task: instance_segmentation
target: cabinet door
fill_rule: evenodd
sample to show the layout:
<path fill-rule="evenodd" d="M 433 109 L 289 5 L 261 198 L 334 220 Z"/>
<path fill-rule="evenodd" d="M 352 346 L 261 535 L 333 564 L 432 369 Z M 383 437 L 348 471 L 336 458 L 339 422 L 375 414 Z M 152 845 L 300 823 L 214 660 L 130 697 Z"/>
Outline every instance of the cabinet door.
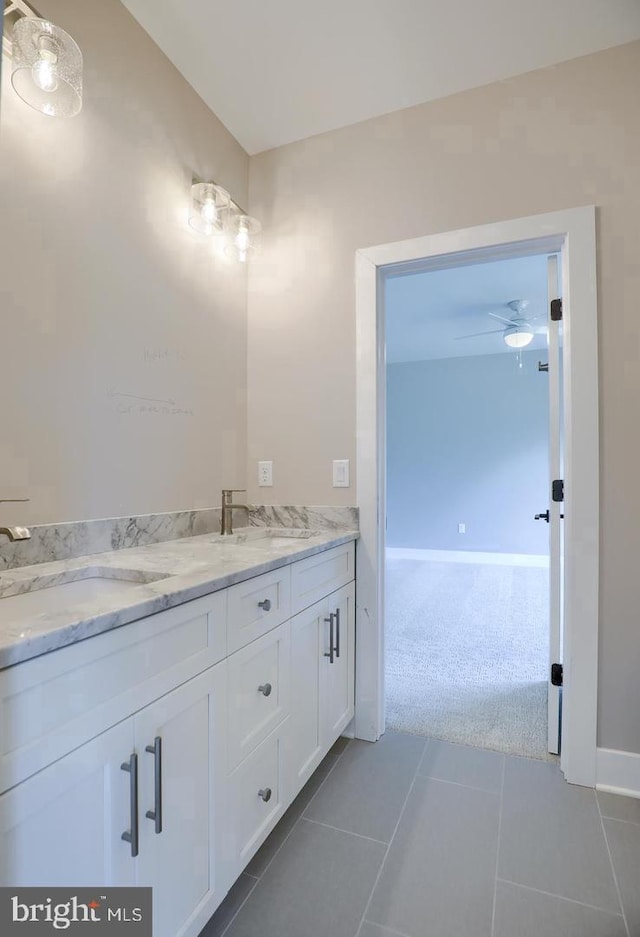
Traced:
<path fill-rule="evenodd" d="M 130 802 L 130 774 L 122 770 L 121 765 L 129 762 L 134 743 L 133 720 L 129 719 L 87 743 L 4 794 L 0 798 L 0 885 L 57 887 L 135 885 L 135 860 L 131 856 L 131 846 L 121 839 L 121 834 L 131 829 Z"/>
<path fill-rule="evenodd" d="M 323 747 L 326 751 L 344 730 L 354 716 L 354 665 L 355 643 L 355 589 L 353 582 L 327 597 L 327 615 L 333 615 L 334 650 L 333 659 L 323 657 L 321 689 L 321 713 L 323 736 Z"/>
<path fill-rule="evenodd" d="M 225 662 L 205 672 L 141 711 L 135 718 L 135 739 L 140 761 L 140 848 L 137 884 L 153 886 L 154 914 L 154 937 L 177 937 L 192 927 L 200 912 L 222 897 L 227 886 L 221 861 L 224 844 L 221 797 L 224 781 L 224 711 L 226 692 L 226 667 Z"/>
<path fill-rule="evenodd" d="M 311 775 L 323 757 L 323 737 L 321 711 L 321 675 L 325 668 L 324 653 L 329 651 L 329 636 L 326 600 L 322 600 L 294 617 L 291 621 L 291 773 L 294 792 L 298 791 Z"/>

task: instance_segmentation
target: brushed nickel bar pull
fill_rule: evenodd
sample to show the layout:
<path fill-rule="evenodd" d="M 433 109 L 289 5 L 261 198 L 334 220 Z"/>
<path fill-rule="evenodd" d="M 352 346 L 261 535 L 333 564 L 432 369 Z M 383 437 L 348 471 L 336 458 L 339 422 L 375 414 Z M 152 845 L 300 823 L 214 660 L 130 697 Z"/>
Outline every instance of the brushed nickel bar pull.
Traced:
<path fill-rule="evenodd" d="M 155 800 L 154 809 L 146 811 L 145 817 L 155 821 L 155 833 L 160 834 L 163 828 L 162 815 L 162 740 L 160 736 L 156 736 L 153 745 L 147 745 L 145 751 L 154 755 L 154 796 Z"/>
<path fill-rule="evenodd" d="M 324 656 L 329 658 L 329 661 L 332 665 L 334 662 L 334 613 L 330 613 L 329 617 L 324 619 L 325 623 L 329 623 L 330 628 L 330 632 L 329 641 L 330 648 L 329 652 L 325 652 Z"/>
<path fill-rule="evenodd" d="M 131 754 L 129 761 L 121 764 L 121 770 L 129 773 L 130 777 L 130 808 L 131 826 L 130 830 L 122 833 L 121 839 L 131 845 L 131 857 L 136 857 L 139 852 L 138 800 L 138 757 L 136 752 Z"/>
<path fill-rule="evenodd" d="M 340 656 L 340 610 L 338 606 L 335 613 L 336 623 L 336 640 L 335 655 L 338 659 Z"/>

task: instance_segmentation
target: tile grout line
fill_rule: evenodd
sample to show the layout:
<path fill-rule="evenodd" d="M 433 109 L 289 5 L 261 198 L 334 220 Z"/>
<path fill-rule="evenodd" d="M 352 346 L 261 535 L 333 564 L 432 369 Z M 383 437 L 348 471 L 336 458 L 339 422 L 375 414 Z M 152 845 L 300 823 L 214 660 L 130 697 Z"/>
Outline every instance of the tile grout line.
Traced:
<path fill-rule="evenodd" d="M 447 779 L 439 778 L 428 775 L 421 774 L 418 771 L 418 776 L 426 780 L 434 781 L 460 787 L 482 793 L 497 796 L 499 797 L 501 792 L 496 790 L 489 790 L 485 788 L 482 788 L 460 782 Z"/>
<path fill-rule="evenodd" d="M 354 937 L 360 937 L 361 932 L 376 888 L 381 877 L 387 858 L 399 827 L 412 791 L 419 776 L 418 771 L 429 745 L 429 739 L 425 739 L 423 751 L 421 756 L 417 763 L 415 771 L 406 796 L 399 814 L 398 819 L 386 849 L 378 872 L 369 895 L 359 926 Z"/>
<path fill-rule="evenodd" d="M 519 888 L 559 900 L 573 904 L 614 917 L 625 919 L 622 912 L 617 912 L 594 905 L 589 904 L 576 899 L 554 893 L 507 879 L 499 878 L 500 882 L 514 887 Z"/>
<path fill-rule="evenodd" d="M 501 783 L 499 811 L 496 854 L 495 873 L 491 928 L 491 937 L 495 937 L 495 923 L 496 915 L 497 893 L 499 866 L 500 851 L 502 828 L 503 805 L 506 769 L 506 758 L 503 754 L 502 774 Z"/>
<path fill-rule="evenodd" d="M 613 860 L 606 830 L 599 801 L 596 792 L 594 791 L 595 798 L 599 817 L 612 872 L 613 878 L 620 907 L 625 926 L 627 937 L 631 937 L 631 933 L 624 906 Z"/>
<path fill-rule="evenodd" d="M 253 892 L 292 834 L 299 824 L 307 807 L 311 804 L 332 773 L 349 746 L 348 743 L 336 757 L 334 762 L 327 774 L 318 787 L 298 818 L 296 820 L 291 829 L 265 867 L 261 875 L 255 879 L 253 886 L 239 906 L 220 935 L 220 937 L 224 937 L 253 893 Z"/>
<path fill-rule="evenodd" d="M 628 824 L 635 827 L 640 826 L 640 821 L 636 822 L 636 821 L 624 819 L 617 817 L 609 817 L 601 814 L 602 820 L 612 821 L 617 823 L 621 823 Z"/>
<path fill-rule="evenodd" d="M 366 924 L 370 924 L 377 929 L 379 929 L 392 937 L 410 937 L 403 932 L 398 931 L 385 925 L 378 924 L 374 922 L 365 920 L 361 923 Z"/>
<path fill-rule="evenodd" d="M 381 840 L 355 832 L 351 830 L 346 830 L 342 828 L 307 817 L 303 814 L 300 819 L 308 823 L 311 823 L 334 831 L 342 833 L 382 845 L 386 847 L 389 844 L 385 841 Z"/>

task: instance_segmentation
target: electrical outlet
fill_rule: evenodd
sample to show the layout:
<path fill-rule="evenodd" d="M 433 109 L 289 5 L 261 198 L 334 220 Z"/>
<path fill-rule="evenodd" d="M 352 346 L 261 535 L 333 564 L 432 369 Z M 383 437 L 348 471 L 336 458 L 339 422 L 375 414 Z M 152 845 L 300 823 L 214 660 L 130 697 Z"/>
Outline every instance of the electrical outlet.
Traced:
<path fill-rule="evenodd" d="M 465 534 L 466 532 L 466 523 L 462 522 L 458 524 L 458 533 L 461 534 Z"/>
<path fill-rule="evenodd" d="M 333 460 L 333 487 L 350 487 L 349 474 L 349 459 L 344 460 Z"/>
<path fill-rule="evenodd" d="M 258 461 L 258 487 L 273 487 L 273 461 Z"/>

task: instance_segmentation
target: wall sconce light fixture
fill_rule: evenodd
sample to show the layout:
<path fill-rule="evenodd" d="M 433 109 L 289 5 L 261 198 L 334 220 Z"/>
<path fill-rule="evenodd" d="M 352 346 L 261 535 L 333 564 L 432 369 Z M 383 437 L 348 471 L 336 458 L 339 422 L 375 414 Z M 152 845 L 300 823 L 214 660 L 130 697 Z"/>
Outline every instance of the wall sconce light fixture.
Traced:
<path fill-rule="evenodd" d="M 69 117 L 77 115 L 82 108 L 83 72 L 83 58 L 79 46 L 66 31 L 46 20 L 39 18 L 23 0 L 11 0 L 5 4 L 4 14 L 6 23 L 14 22 L 9 41 L 5 48 L 11 59 L 11 79 L 14 89 L 20 98 L 31 107 L 48 116 Z"/>
<path fill-rule="evenodd" d="M 245 214 L 239 206 L 233 202 L 229 194 L 225 189 L 213 182 L 204 182 L 194 179 L 191 189 L 191 201 L 189 217 L 189 223 L 192 228 L 207 236 L 217 235 L 222 236 L 221 246 L 224 246 L 224 252 L 240 262 L 245 262 L 258 251 L 261 229 L 261 222 Z"/>
<path fill-rule="evenodd" d="M 229 242 L 227 250 L 236 260 L 244 263 L 258 251 L 262 224 L 258 220 L 240 212 L 232 212 L 228 224 Z"/>
<path fill-rule="evenodd" d="M 222 233 L 228 221 L 231 200 L 228 192 L 220 186 L 207 182 L 194 182 L 191 191 L 191 206 L 189 222 L 192 227 L 199 232 L 208 236 Z"/>

